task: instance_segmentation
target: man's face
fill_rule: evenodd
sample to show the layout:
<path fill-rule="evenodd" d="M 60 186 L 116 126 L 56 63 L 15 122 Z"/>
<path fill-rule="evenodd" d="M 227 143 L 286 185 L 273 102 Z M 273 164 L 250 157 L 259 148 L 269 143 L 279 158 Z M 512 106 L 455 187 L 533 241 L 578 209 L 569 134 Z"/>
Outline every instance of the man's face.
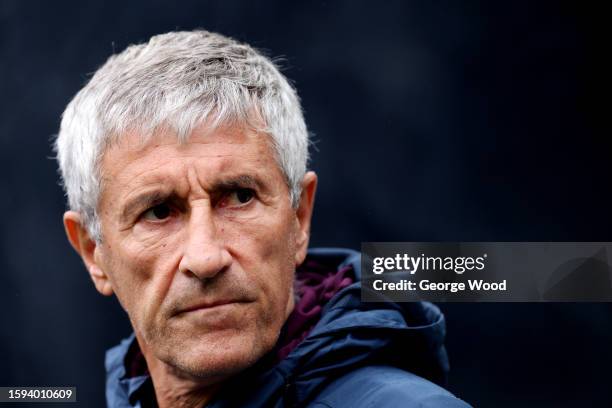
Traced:
<path fill-rule="evenodd" d="M 187 143 L 180 144 L 173 134 L 159 135 L 143 147 L 139 134 L 129 134 L 107 150 L 101 163 L 103 189 L 98 207 L 103 238 L 93 251 L 93 263 L 101 272 L 127 312 L 140 341 L 154 357 L 184 373 L 202 377 L 214 377 L 230 375 L 247 367 L 272 348 L 284 323 L 294 304 L 292 289 L 295 267 L 303 261 L 307 247 L 311 199 L 306 210 L 292 208 L 285 179 L 275 159 L 267 136 L 243 128 L 230 127 L 206 133 L 201 128 L 194 131 Z"/>

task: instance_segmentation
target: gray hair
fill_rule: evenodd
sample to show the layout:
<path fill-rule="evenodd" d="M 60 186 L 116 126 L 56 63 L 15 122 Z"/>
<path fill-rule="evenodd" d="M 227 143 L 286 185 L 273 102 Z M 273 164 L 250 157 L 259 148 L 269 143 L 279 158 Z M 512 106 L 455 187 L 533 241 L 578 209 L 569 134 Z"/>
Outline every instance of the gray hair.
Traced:
<path fill-rule="evenodd" d="M 199 30 L 188 32 L 172 32 L 152 37 L 148 43 L 132 45 L 119 54 L 111 56 L 69 103 L 63 114 L 59 132 L 55 144 L 62 182 L 67 195 L 70 209 L 79 212 L 91 236 L 99 243 L 102 238 L 97 208 L 102 187 L 100 169 L 101 159 L 108 146 L 127 132 L 137 130 L 146 139 L 162 128 L 174 131 L 181 142 L 185 142 L 195 127 L 204 122 L 212 128 L 231 123 L 247 125 L 270 135 L 278 164 L 285 176 L 289 188 L 292 205 L 297 207 L 308 158 L 308 134 L 297 93 L 271 60 L 249 46 L 219 34 Z"/>

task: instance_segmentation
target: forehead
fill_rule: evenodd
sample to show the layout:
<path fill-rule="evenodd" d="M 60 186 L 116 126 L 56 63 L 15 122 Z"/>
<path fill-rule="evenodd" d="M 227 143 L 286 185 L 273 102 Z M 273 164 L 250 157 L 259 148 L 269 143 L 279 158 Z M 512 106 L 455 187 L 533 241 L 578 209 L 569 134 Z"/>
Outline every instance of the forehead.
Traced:
<path fill-rule="evenodd" d="M 137 132 L 127 133 L 107 149 L 102 158 L 100 170 L 104 191 L 111 187 L 134 187 L 142 183 L 167 181 L 184 176 L 187 167 L 194 167 L 198 169 L 198 177 L 212 182 L 217 178 L 234 174 L 253 174 L 265 179 L 283 177 L 275 157 L 269 135 L 245 127 L 235 126 L 227 126 L 212 130 L 201 125 L 195 129 L 186 141 L 182 141 L 172 132 L 158 132 L 146 140 Z"/>

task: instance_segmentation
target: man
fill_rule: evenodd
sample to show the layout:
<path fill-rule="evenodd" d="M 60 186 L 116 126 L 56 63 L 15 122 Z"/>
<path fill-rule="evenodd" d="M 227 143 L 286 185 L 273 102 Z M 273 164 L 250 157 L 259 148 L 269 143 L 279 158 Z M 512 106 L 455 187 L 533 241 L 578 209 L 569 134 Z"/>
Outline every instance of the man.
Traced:
<path fill-rule="evenodd" d="M 111 407 L 290 406 L 466 406 L 460 401 L 422 376 L 441 383 L 448 366 L 443 346 L 444 320 L 437 308 L 429 304 L 362 304 L 359 299 L 359 254 L 346 250 L 307 251 L 317 176 L 307 169 L 308 137 L 297 94 L 271 61 L 248 46 L 218 34 L 198 31 L 169 33 L 151 38 L 149 43 L 133 46 L 109 59 L 67 106 L 56 143 L 59 164 L 70 207 L 63 219 L 69 241 L 82 258 L 99 293 L 109 296 L 115 294 L 130 318 L 135 333 L 107 353 L 107 403 Z"/>

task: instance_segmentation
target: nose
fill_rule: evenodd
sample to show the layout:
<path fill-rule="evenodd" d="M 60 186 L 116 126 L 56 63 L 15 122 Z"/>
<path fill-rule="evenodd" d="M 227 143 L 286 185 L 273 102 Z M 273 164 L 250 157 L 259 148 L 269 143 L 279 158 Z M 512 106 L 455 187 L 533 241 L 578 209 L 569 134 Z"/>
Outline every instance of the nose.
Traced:
<path fill-rule="evenodd" d="M 184 247 L 184 251 L 179 266 L 179 271 L 185 274 L 194 276 L 200 280 L 211 279 L 224 270 L 228 268 L 231 263 L 231 256 L 224 246 L 221 237 L 218 236 L 211 207 L 207 203 L 193 206 L 190 215 L 187 228 L 186 241 Z"/>

